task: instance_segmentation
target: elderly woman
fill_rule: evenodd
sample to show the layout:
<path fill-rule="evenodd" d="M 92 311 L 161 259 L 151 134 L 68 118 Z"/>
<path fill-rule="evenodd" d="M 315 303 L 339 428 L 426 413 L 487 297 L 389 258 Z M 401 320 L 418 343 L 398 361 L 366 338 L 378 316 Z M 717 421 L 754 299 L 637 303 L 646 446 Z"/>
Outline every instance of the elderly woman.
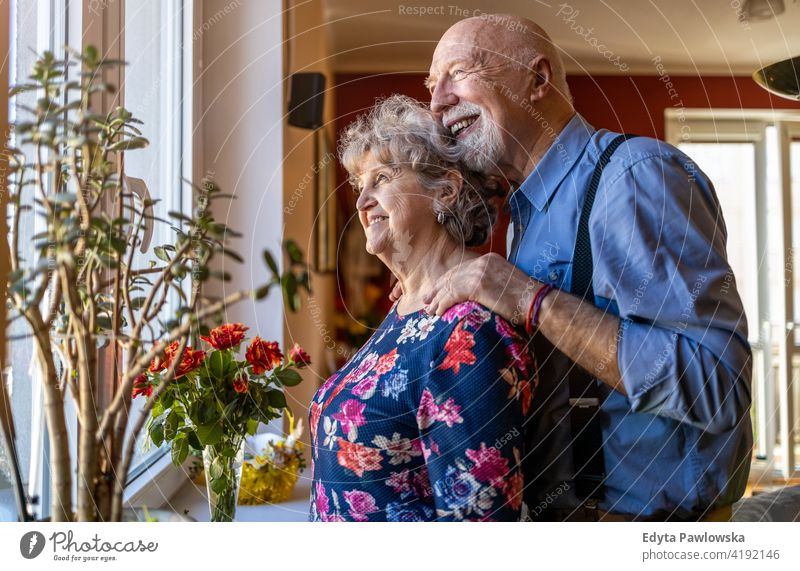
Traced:
<path fill-rule="evenodd" d="M 310 408 L 310 427 L 313 452 L 310 520 L 331 521 L 520 520 L 522 500 L 523 421 L 530 408 L 535 365 L 512 327 L 501 317 L 473 301 L 454 306 L 441 317 L 426 315 L 420 296 L 450 269 L 478 255 L 466 248 L 482 244 L 489 235 L 496 212 L 478 178 L 456 162 L 452 139 L 427 108 L 407 97 L 392 96 L 350 125 L 340 141 L 340 158 L 357 193 L 357 212 L 365 233 L 368 252 L 378 257 L 399 279 L 404 293 L 366 344 L 317 390 Z"/>

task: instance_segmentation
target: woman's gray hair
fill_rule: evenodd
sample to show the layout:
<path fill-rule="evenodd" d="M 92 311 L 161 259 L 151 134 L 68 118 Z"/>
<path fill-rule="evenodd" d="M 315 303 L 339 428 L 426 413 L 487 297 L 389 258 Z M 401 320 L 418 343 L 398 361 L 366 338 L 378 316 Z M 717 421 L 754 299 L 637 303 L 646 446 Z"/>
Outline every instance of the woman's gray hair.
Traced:
<path fill-rule="evenodd" d="M 350 176 L 350 183 L 357 189 L 358 167 L 370 151 L 379 162 L 388 166 L 410 168 L 416 175 L 421 185 L 432 192 L 434 214 L 444 213 L 444 227 L 452 237 L 467 246 L 483 245 L 489 236 L 498 211 L 489 198 L 496 194 L 495 186 L 491 185 L 479 174 L 471 171 L 458 160 L 459 153 L 449 132 L 435 117 L 427 106 L 407 96 L 394 95 L 379 102 L 366 114 L 359 117 L 346 128 L 339 141 L 339 160 Z M 441 200 L 441 196 L 457 182 L 457 178 L 447 175 L 456 171 L 464 181 L 454 204 L 448 208 Z"/>

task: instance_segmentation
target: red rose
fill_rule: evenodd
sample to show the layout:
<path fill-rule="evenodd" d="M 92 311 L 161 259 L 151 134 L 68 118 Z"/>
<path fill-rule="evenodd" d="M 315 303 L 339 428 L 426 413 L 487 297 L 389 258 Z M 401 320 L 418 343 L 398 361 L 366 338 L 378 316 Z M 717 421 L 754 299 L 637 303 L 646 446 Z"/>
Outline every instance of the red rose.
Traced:
<path fill-rule="evenodd" d="M 266 371 L 270 370 L 276 366 L 280 365 L 283 356 L 276 341 L 264 341 L 257 335 L 252 341 L 246 352 L 246 360 L 252 365 L 254 374 L 261 374 Z"/>
<path fill-rule="evenodd" d="M 224 350 L 239 345 L 245 337 L 245 333 L 249 328 L 244 326 L 240 323 L 226 323 L 210 331 L 209 336 L 200 336 L 200 339 L 208 343 L 218 350 Z"/>
<path fill-rule="evenodd" d="M 246 394 L 248 391 L 248 383 L 249 383 L 247 374 L 245 372 L 241 372 L 236 374 L 233 381 L 233 387 L 236 392 L 242 394 Z"/>
<path fill-rule="evenodd" d="M 203 363 L 205 356 L 205 351 L 200 350 L 194 351 L 189 347 L 186 347 L 180 362 L 176 368 L 175 375 L 175 380 L 198 368 Z"/>
<path fill-rule="evenodd" d="M 144 395 L 148 397 L 152 395 L 153 390 L 153 386 L 149 382 L 145 374 L 141 374 L 134 380 L 132 394 L 132 398 L 136 398 L 140 395 Z"/>
<path fill-rule="evenodd" d="M 187 373 L 196 369 L 202 364 L 205 357 L 205 351 L 200 350 L 194 351 L 189 347 L 185 347 L 181 360 L 176 368 L 175 379 L 182 377 Z M 148 371 L 155 373 L 162 371 L 171 367 L 175 354 L 179 348 L 180 342 L 176 340 L 171 343 L 165 350 L 163 358 L 157 356 L 151 363 Z"/>
<path fill-rule="evenodd" d="M 294 344 L 290 351 L 290 358 L 292 362 L 296 364 L 298 368 L 302 368 L 306 366 L 311 364 L 311 359 L 307 352 L 297 343 Z"/>
<path fill-rule="evenodd" d="M 148 371 L 152 373 L 156 373 L 168 368 L 174 354 L 178 350 L 179 343 L 176 339 L 166 347 L 163 355 L 157 355 L 151 362 Z"/>

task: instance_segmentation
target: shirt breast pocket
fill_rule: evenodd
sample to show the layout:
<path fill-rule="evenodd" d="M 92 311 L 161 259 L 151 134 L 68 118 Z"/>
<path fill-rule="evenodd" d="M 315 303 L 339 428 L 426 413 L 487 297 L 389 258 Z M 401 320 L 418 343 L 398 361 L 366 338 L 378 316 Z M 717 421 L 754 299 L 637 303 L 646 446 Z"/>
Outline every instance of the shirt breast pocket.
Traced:
<path fill-rule="evenodd" d="M 532 277 L 538 281 L 546 284 L 550 284 L 559 289 L 564 290 L 568 290 L 573 266 L 572 260 L 566 260 L 562 261 L 556 260 L 544 262 L 537 262 L 532 269 Z"/>

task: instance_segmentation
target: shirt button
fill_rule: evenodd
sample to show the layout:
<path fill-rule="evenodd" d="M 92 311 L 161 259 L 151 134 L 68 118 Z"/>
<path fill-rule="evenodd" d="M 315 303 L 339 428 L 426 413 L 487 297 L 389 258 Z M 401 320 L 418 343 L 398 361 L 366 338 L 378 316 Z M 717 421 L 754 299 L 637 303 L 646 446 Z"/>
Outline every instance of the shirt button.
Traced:
<path fill-rule="evenodd" d="M 555 282 L 559 277 L 559 273 L 555 270 L 551 270 L 549 274 L 549 277 L 551 281 Z"/>

